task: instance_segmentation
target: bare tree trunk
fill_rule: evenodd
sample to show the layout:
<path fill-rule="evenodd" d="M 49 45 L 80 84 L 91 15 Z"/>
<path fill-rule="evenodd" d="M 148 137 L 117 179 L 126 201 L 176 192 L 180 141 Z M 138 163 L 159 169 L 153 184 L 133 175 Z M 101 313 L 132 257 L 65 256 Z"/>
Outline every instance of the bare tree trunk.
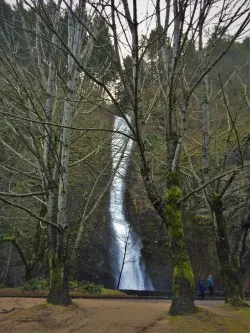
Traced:
<path fill-rule="evenodd" d="M 5 283 L 9 270 L 9 269 L 11 258 L 12 253 L 13 249 L 13 246 L 14 245 L 10 244 L 8 256 L 7 262 L 5 268 L 2 273 L 1 278 L 3 284 Z"/>
<path fill-rule="evenodd" d="M 68 241 L 67 237 L 68 237 L 67 233 L 63 232 L 64 233 L 57 234 L 57 245 L 56 252 L 50 254 L 49 262 L 50 268 L 50 287 L 49 294 L 46 300 L 50 303 L 55 304 L 70 305 L 72 302 L 71 298 L 69 294 L 69 285 L 68 287 L 70 269 L 68 259 Z"/>
<path fill-rule="evenodd" d="M 2 237 L 4 238 L 0 239 L 0 244 L 6 242 L 11 242 L 15 247 L 24 265 L 25 269 L 25 280 L 29 280 L 31 275 L 31 269 L 30 264 L 25 255 L 20 245 L 17 241 L 15 237 Z"/>
<path fill-rule="evenodd" d="M 71 50 L 72 54 L 68 54 L 67 61 L 67 82 L 66 91 L 67 97 L 64 103 L 64 110 L 62 124 L 63 125 L 61 143 L 61 149 L 59 173 L 59 179 L 57 203 L 57 222 L 61 227 L 63 231 L 60 233 L 57 232 L 56 239 L 54 234 L 55 230 L 51 229 L 52 242 L 56 242 L 56 247 L 50 256 L 50 294 L 48 298 L 48 301 L 54 304 L 70 304 L 71 302 L 68 285 L 70 272 L 68 252 L 68 232 L 67 209 L 68 184 L 69 170 L 69 158 L 70 154 L 72 117 L 74 109 L 74 102 L 73 102 L 76 90 L 76 81 L 79 74 L 72 55 L 78 60 L 80 56 L 82 36 L 82 27 L 76 20 L 73 14 L 73 1 L 70 1 L 68 11 L 68 40 L 67 47 Z M 80 10 L 85 10 L 80 6 Z"/>
<path fill-rule="evenodd" d="M 234 306 L 241 307 L 249 307 L 244 298 L 243 288 L 242 281 L 242 274 L 240 262 L 240 258 L 236 255 L 233 255 L 230 250 L 230 246 L 227 231 L 226 222 L 223 215 L 223 210 L 222 199 L 220 195 L 216 194 L 215 193 L 211 201 L 211 208 L 213 216 L 214 223 L 214 230 L 217 253 L 219 261 L 221 265 L 221 272 L 224 283 L 225 297 L 225 301 L 230 304 Z"/>
<path fill-rule="evenodd" d="M 67 305 L 71 303 L 71 300 L 69 294 L 68 286 L 64 284 L 65 274 L 65 252 L 63 246 L 64 237 L 66 236 L 64 231 L 60 232 L 52 226 L 48 226 L 49 240 L 49 255 L 50 277 L 50 284 L 49 293 L 47 299 L 48 302 L 54 304 L 60 304 Z M 57 192 L 54 190 L 49 192 L 48 209 L 47 217 L 52 221 L 57 222 L 57 203 L 58 197 Z"/>
<path fill-rule="evenodd" d="M 208 78 L 206 74 L 202 81 L 202 88 L 203 92 L 202 101 L 203 125 L 202 134 L 202 155 L 203 171 L 203 175 L 205 182 L 208 178 L 208 174 L 210 165 L 209 156 L 209 111 L 208 82 Z M 201 74 L 207 66 L 203 46 L 203 33 L 205 17 L 205 9 L 203 1 L 201 1 L 200 6 L 199 30 L 199 52 L 200 66 Z"/>

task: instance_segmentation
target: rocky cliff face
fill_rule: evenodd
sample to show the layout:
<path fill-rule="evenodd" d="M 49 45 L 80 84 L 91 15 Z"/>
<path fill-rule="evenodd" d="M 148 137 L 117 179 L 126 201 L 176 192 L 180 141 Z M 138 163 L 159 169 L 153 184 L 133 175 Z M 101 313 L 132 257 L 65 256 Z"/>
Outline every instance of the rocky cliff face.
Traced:
<path fill-rule="evenodd" d="M 148 201 L 146 195 L 142 181 L 135 169 L 135 166 L 131 160 L 126 178 L 125 205 L 125 214 L 133 229 L 140 237 L 143 244 L 142 255 L 145 262 L 148 273 L 156 290 L 171 290 L 172 286 L 172 269 L 171 262 L 168 251 L 166 233 L 160 219 Z M 112 256 L 110 256 L 110 246 L 113 241 L 112 234 L 110 227 L 109 202 L 109 194 L 108 192 L 102 203 L 90 222 L 86 230 L 86 236 L 83 240 L 79 254 L 76 270 L 76 277 L 80 280 L 90 280 L 104 285 L 108 287 L 115 288 L 115 284 L 112 278 L 110 266 L 112 263 Z M 211 220 L 209 213 L 201 210 L 193 209 L 189 207 L 186 212 L 184 217 L 187 245 L 198 287 L 198 281 L 201 276 L 213 275 L 216 283 L 216 289 L 222 290 L 223 288 L 220 272 L 219 264 L 217 259 Z M 249 279 L 246 275 L 246 281 L 245 283 L 248 289 Z M 78 201 L 75 197 L 74 202 Z"/>
<path fill-rule="evenodd" d="M 172 285 L 172 271 L 171 262 L 168 251 L 166 234 L 163 226 L 158 216 L 147 199 L 142 181 L 133 162 L 131 160 L 126 178 L 125 205 L 125 214 L 133 229 L 140 237 L 143 244 L 142 255 L 145 261 L 146 267 L 155 289 L 158 290 L 170 290 Z M 87 280 L 113 288 L 115 284 L 112 278 L 110 266 L 112 265 L 112 257 L 110 254 L 110 246 L 112 242 L 112 233 L 110 229 L 109 198 L 109 192 L 107 192 L 98 208 L 86 225 L 83 239 L 82 239 L 76 264 L 72 272 L 72 278 L 79 280 Z M 223 289 L 220 275 L 220 271 L 215 248 L 211 220 L 209 214 L 190 207 L 188 207 L 184 216 L 187 245 L 197 282 L 201 276 L 213 275 L 216 283 L 216 289 Z M 74 230 L 75 226 L 80 220 L 82 212 L 82 206 L 86 193 L 86 188 L 81 184 L 71 185 L 68 207 L 68 216 L 72 230 L 72 238 L 75 237 Z M 11 261 L 7 282 L 11 285 L 16 285 L 21 281 L 24 274 L 24 270 L 21 262 L 13 249 L 13 253 L 16 259 Z M 246 263 L 246 276 L 245 281 L 246 289 L 250 290 L 248 266 L 249 268 L 249 259 Z M 8 251 L 6 246 L 6 256 Z"/>
<path fill-rule="evenodd" d="M 144 246 L 142 250 L 142 254 L 145 261 L 147 269 L 154 285 L 155 289 L 168 290 L 172 288 L 172 268 L 167 245 L 167 238 L 165 230 L 158 216 L 147 199 L 141 178 L 138 175 L 135 170 L 135 166 L 131 161 L 127 178 L 127 184 L 125 200 L 126 200 L 126 211 L 127 217 L 134 229 L 141 238 Z M 187 245 L 195 275 L 198 281 L 201 275 L 206 276 L 212 273 L 216 280 L 216 286 L 222 290 L 220 273 L 213 236 L 212 226 L 209 214 L 206 216 L 199 216 L 187 211 L 184 217 Z"/>

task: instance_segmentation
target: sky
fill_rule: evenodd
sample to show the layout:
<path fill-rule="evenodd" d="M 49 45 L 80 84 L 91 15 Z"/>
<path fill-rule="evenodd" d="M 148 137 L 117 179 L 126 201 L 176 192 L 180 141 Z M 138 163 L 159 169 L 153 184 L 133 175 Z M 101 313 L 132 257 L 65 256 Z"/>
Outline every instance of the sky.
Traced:
<path fill-rule="evenodd" d="M 139 30 L 140 34 L 146 34 L 150 30 L 155 27 L 155 19 L 153 14 L 154 12 L 154 6 L 155 0 L 137 0 L 138 12 L 138 22 L 142 21 L 139 26 Z M 213 7 L 210 15 L 211 17 L 219 14 L 222 7 L 223 0 L 217 0 Z M 244 3 L 248 3 L 249 12 L 250 10 L 250 0 L 231 0 L 227 1 L 235 4 L 234 8 L 236 8 Z M 164 22 L 164 18 L 165 12 L 164 8 L 165 4 L 165 0 L 161 0 L 162 13 L 161 18 L 162 22 Z M 229 31 L 232 35 L 237 29 L 237 24 L 234 24 L 233 28 Z M 127 0 L 132 14 L 133 12 L 132 7 L 133 1 L 131 0 Z M 244 35 L 245 36 L 250 36 L 250 23 Z M 214 24 L 217 24 L 215 18 L 210 24 L 209 28 L 211 29 Z M 5 0 L 11 4 L 15 4 L 17 0 Z M 122 0 L 116 0 L 117 5 Z M 145 17 L 150 17 L 145 21 Z M 119 8 L 122 8 L 121 4 Z M 72 1 L 78 1 L 74 0 Z"/>

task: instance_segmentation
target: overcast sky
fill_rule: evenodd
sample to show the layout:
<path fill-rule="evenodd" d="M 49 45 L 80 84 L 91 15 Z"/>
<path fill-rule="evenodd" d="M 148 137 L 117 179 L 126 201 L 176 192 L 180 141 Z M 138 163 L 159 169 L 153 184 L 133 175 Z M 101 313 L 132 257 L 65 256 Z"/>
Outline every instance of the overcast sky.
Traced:
<path fill-rule="evenodd" d="M 154 12 L 154 6 L 155 0 L 137 0 L 138 8 L 138 20 L 140 21 L 145 19 L 145 17 L 149 17 L 150 18 L 145 21 L 139 26 L 140 32 L 145 34 L 148 29 L 150 30 L 155 27 L 155 18 L 153 14 Z M 215 16 L 214 15 L 219 13 L 221 8 L 221 5 L 223 1 L 221 0 L 222 1 L 218 1 L 216 5 L 214 5 L 212 11 L 211 10 L 211 15 Z M 250 12 L 250 0 L 229 0 L 236 4 L 237 2 L 237 7 L 242 4 L 244 3 L 248 3 L 248 7 Z M 131 10 L 131 15 L 132 13 L 132 6 L 133 2 L 132 0 L 128 0 L 129 6 Z M 250 35 L 250 23 L 249 26 L 247 30 L 243 36 Z M 6 0 L 7 2 L 11 4 L 15 4 L 17 0 Z M 231 29 L 230 33 L 233 34 L 237 27 L 237 25 L 232 29 Z M 163 0 L 161 2 L 162 9 L 164 9 L 165 1 Z M 162 10 L 162 23 L 164 20 L 164 10 Z M 117 4 L 119 1 L 117 0 Z M 212 23 L 211 26 L 212 28 Z"/>

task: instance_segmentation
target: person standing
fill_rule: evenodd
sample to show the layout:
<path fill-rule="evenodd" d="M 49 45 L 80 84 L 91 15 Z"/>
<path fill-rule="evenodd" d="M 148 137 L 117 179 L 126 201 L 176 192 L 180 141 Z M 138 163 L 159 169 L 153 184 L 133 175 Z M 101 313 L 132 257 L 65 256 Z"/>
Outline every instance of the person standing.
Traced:
<path fill-rule="evenodd" d="M 199 297 L 201 297 L 201 299 L 204 299 L 205 293 L 205 284 L 204 279 L 202 276 L 199 282 L 199 290 L 200 292 Z"/>
<path fill-rule="evenodd" d="M 214 291 L 214 284 L 212 275 L 209 275 L 207 279 L 207 284 L 209 291 L 209 296 L 212 298 Z"/>

